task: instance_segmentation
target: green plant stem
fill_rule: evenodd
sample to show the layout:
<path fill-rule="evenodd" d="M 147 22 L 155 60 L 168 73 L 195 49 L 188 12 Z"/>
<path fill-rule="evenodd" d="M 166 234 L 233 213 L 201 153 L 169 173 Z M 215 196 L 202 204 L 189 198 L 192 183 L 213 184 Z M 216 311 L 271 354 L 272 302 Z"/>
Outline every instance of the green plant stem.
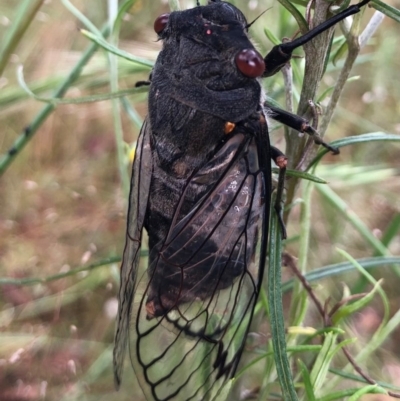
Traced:
<path fill-rule="evenodd" d="M 307 181 L 304 185 L 304 190 L 302 196 L 304 201 L 301 203 L 300 226 L 300 233 L 299 256 L 298 266 L 300 271 L 303 275 L 306 274 L 307 270 L 309 247 L 311 227 L 311 222 L 312 204 L 311 197 L 314 186 L 312 182 Z M 307 311 L 308 297 L 306 291 L 303 291 L 303 288 L 299 280 L 294 288 L 290 310 L 291 324 L 295 326 L 301 325 Z"/>
<path fill-rule="evenodd" d="M 284 400 L 293 401 L 298 399 L 294 386 L 286 349 L 285 327 L 284 322 L 282 299 L 281 280 L 281 266 L 282 244 L 282 235 L 279 229 L 279 224 L 276 212 L 272 213 L 271 219 L 270 240 L 270 247 L 268 269 L 268 299 L 270 315 L 272 340 L 273 345 L 276 368 L 282 389 Z"/>
<path fill-rule="evenodd" d="M 20 5 L 16 13 L 14 22 L 10 29 L 4 37 L 0 52 L 0 77 L 2 75 L 11 55 L 15 49 L 34 18 L 36 14 L 45 0 L 24 0 Z"/>
<path fill-rule="evenodd" d="M 129 176 L 127 168 L 129 160 L 125 153 L 125 144 L 123 138 L 123 133 L 121 117 L 121 107 L 118 99 L 113 99 L 111 102 L 115 135 L 117 154 L 118 165 L 120 176 L 124 199 L 128 199 L 129 191 Z M 111 92 L 118 92 L 118 63 L 117 56 L 111 53 L 108 53 L 109 66 L 110 72 L 110 86 Z M 115 0 L 108 0 L 109 25 L 113 26 L 115 20 L 118 14 L 118 2 Z M 111 44 L 114 46 L 118 46 L 118 38 L 119 32 L 114 29 L 110 37 Z"/>
<path fill-rule="evenodd" d="M 54 111 L 55 107 L 53 104 L 46 104 L 33 120 L 23 131 L 6 154 L 3 155 L 0 159 L 0 176 L 3 175 L 9 166 L 26 145 L 41 126 L 50 114 Z M 81 58 L 73 68 L 62 83 L 54 92 L 54 97 L 63 97 L 69 88 L 76 80 L 80 75 L 83 68 L 97 50 L 98 46 L 97 44 L 92 43 L 83 54 Z M 110 30 L 107 24 L 101 31 L 103 36 L 108 36 Z"/>
<path fill-rule="evenodd" d="M 99 36 L 102 36 L 101 32 L 100 32 L 94 24 L 82 13 L 68 0 L 61 0 L 62 4 L 67 8 L 69 12 L 73 15 L 88 29 L 95 34 Z"/>
<path fill-rule="evenodd" d="M 42 284 L 77 275 L 79 273 L 84 272 L 88 272 L 98 268 L 103 267 L 115 263 L 121 263 L 121 257 L 115 256 L 104 259 L 94 263 L 87 266 L 72 269 L 66 272 L 48 276 L 41 278 L 42 277 L 19 278 L 0 278 L 0 285 L 19 285 L 17 286 Z"/>
<path fill-rule="evenodd" d="M 154 62 L 148 60 L 144 58 L 135 56 L 117 47 L 109 42 L 105 40 L 103 36 L 96 35 L 89 31 L 82 29 L 81 33 L 90 40 L 108 52 L 114 54 L 131 62 L 137 64 L 147 67 L 151 69 L 154 65 Z"/>
<path fill-rule="evenodd" d="M 95 274 L 91 274 L 59 293 L 44 296 L 40 298 L 11 308 L 15 316 L 14 321 L 36 317 L 44 313 L 50 312 L 54 310 L 55 306 L 65 306 L 71 304 L 81 297 L 85 290 L 89 292 L 97 288 L 109 279 L 109 272 L 104 270 L 98 270 Z M 0 326 L 2 326 L 4 321 L 7 317 L 8 311 L 7 309 L 0 311 Z"/>

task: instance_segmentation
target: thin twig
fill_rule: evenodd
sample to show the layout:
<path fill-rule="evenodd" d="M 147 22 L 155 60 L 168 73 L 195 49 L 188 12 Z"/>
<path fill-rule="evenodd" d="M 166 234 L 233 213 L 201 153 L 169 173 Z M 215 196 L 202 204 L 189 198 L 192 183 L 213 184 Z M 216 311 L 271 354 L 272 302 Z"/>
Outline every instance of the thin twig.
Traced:
<path fill-rule="evenodd" d="M 7 169 L 17 156 L 27 144 L 33 136 L 45 121 L 50 114 L 54 111 L 55 107 L 53 104 L 48 104 L 42 108 L 42 109 L 28 126 L 24 128 L 24 129 L 7 153 L 0 158 L 0 176 L 4 174 Z M 83 68 L 87 63 L 96 51 L 99 45 L 91 43 L 80 59 L 61 84 L 55 91 L 53 97 L 58 98 L 63 97 L 72 84 L 80 75 Z M 107 24 L 101 31 L 104 37 L 109 34 L 109 28 Z"/>
<path fill-rule="evenodd" d="M 0 278 L 0 285 L 15 285 L 24 286 L 30 285 L 41 284 L 62 279 L 68 277 L 73 276 L 81 272 L 94 270 L 95 269 L 108 265 L 121 262 L 121 256 L 114 256 L 116 257 L 111 257 L 98 261 L 87 266 L 71 269 L 66 272 L 60 273 L 54 275 L 43 277 L 16 278 L 10 278 L 8 277 L 4 278 Z"/>

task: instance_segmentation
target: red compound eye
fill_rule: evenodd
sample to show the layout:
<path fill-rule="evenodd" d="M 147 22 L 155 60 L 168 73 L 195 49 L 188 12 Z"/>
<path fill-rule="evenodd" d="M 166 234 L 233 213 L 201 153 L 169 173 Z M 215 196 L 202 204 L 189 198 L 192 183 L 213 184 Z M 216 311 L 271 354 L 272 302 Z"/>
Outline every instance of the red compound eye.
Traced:
<path fill-rule="evenodd" d="M 154 25 L 154 29 L 157 34 L 161 34 L 162 32 L 165 28 L 168 22 L 169 18 L 169 14 L 162 14 L 155 20 Z"/>
<path fill-rule="evenodd" d="M 253 49 L 243 49 L 236 55 L 235 60 L 238 69 L 246 76 L 250 78 L 255 78 L 261 76 L 264 72 L 265 68 L 265 64 L 263 59 L 261 55 L 257 51 Z"/>

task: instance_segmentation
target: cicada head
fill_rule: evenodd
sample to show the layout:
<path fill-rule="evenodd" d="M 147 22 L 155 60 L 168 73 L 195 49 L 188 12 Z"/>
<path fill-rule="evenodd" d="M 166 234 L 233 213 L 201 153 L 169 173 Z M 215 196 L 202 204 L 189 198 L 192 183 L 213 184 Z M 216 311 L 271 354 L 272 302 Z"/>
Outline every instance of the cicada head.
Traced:
<path fill-rule="evenodd" d="M 163 48 L 157 60 L 152 77 L 152 83 L 159 93 L 168 91 L 171 97 L 195 109 L 200 110 L 228 121 L 237 122 L 251 115 L 257 108 L 260 101 L 261 86 L 256 79 L 264 73 L 265 67 L 263 59 L 250 41 L 247 30 L 248 24 L 242 12 L 234 6 L 223 1 L 213 2 L 206 6 L 199 6 L 189 10 L 174 12 L 160 16 L 154 24 L 155 30 L 163 43 Z M 221 104 L 225 106 L 222 112 L 218 109 Z M 242 105 L 236 103 L 240 101 Z"/>

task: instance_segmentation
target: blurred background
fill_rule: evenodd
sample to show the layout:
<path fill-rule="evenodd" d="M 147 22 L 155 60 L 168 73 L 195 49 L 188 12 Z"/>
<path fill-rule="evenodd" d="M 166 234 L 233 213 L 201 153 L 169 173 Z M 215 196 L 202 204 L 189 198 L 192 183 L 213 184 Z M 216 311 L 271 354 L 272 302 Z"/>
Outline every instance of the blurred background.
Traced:
<path fill-rule="evenodd" d="M 113 107 L 111 101 L 58 105 L 0 178 L 0 393 L 1 401 L 50 400 L 142 400 L 141 392 L 128 368 L 124 379 L 126 385 L 119 393 L 114 393 L 111 356 L 119 272 L 119 260 L 124 244 L 127 201 L 126 188 L 121 183 L 119 166 L 128 165 L 147 105 L 146 92 L 128 97 L 129 104 Z M 17 82 L 16 69 L 22 64 L 25 82 L 36 95 L 48 98 L 71 71 L 91 42 L 81 34 L 82 23 L 59 1 L 46 0 L 42 2 L 27 30 L 20 38 L 0 77 L 0 153 L 4 155 L 46 104 L 28 96 Z M 339 156 L 326 156 L 315 174 L 329 181 L 329 185 L 368 228 L 372 236 L 379 239 L 394 227 L 387 249 L 388 254 L 400 256 L 399 218 L 400 214 L 400 144 L 388 142 L 372 142 L 344 148 Z M 369 132 L 400 134 L 400 54 L 397 50 L 400 26 L 386 17 L 361 56 L 351 75 L 358 78 L 348 83 L 326 137 L 328 141 Z M 312 224 L 308 265 L 310 270 L 343 260 L 335 248 L 343 248 L 357 259 L 380 254 L 320 192 L 314 191 L 312 202 Z M 154 61 L 161 46 L 153 29 L 154 18 L 169 10 L 167 1 L 137 1 L 122 18 L 118 46 L 136 56 Z M 297 29 L 293 18 L 278 2 L 267 0 L 236 2 L 250 21 L 266 9 L 272 7 L 253 26 L 251 32 L 264 55 L 272 45 L 263 32 L 265 25 L 280 39 L 293 36 Z M 66 92 L 66 99 L 110 92 L 110 69 L 106 52 L 99 49 L 85 66 L 81 75 Z M 370 363 L 371 373 L 400 386 L 400 329 L 396 328 Z M 377 298 L 348 322 L 353 335 L 360 338 L 360 346 L 369 339 L 380 324 L 382 312 L 381 300 Z M 118 89 L 130 89 L 139 80 L 147 79 L 150 68 L 118 58 Z M 318 289 L 323 301 L 329 296 L 335 301 L 341 298 L 345 282 L 366 291 L 357 273 L 322 281 Z M 374 269 L 374 278 L 384 278 L 383 286 L 390 301 L 392 315 L 400 306 L 400 278 L 393 268 Z M 90 0 L 75 0 L 74 4 L 99 30 L 107 20 L 108 6 L 106 1 Z M 0 4 L 0 45 L 18 16 L 18 9 L 14 0 L 2 0 Z M 286 251 L 298 256 L 299 206 L 293 206 L 288 227 L 289 239 Z M 283 105 L 282 80 L 279 75 L 266 81 L 267 92 Z M 321 86 L 320 93 L 332 85 L 343 61 L 339 60 L 336 66 L 330 64 Z M 126 144 L 118 162 L 116 133 L 119 124 Z M 272 131 L 272 141 L 284 150 L 282 129 Z M 306 324 L 317 327 L 321 324 L 311 312 Z M 182 8 L 193 7 L 194 1 L 180 1 Z M 376 395 L 365 400 L 384 400 L 390 398 Z M 248 385 L 255 389 L 257 380 L 251 379 Z M 294 62 L 301 69 L 303 60 L 297 58 Z M 75 270 L 85 266 L 90 268 L 80 272 Z M 367 9 L 366 19 L 374 12 Z M 51 279 L 61 273 L 63 278 Z M 284 280 L 291 276 L 285 271 Z"/>

